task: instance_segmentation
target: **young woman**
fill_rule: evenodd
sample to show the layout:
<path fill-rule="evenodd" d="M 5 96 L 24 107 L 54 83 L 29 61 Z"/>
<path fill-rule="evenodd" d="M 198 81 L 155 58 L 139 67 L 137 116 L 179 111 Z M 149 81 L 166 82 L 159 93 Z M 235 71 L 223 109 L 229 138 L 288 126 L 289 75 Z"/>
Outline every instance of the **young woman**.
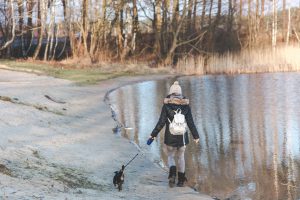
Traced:
<path fill-rule="evenodd" d="M 154 139 L 158 134 L 162 128 L 166 125 L 165 133 L 164 137 L 164 141 L 166 148 L 168 158 L 169 172 L 169 183 L 170 187 L 174 187 L 177 172 L 178 170 L 178 181 L 177 186 L 182 187 L 187 180 L 185 176 L 185 162 L 184 155 L 186 146 L 189 142 L 189 138 L 185 126 L 187 126 L 190 130 L 195 142 L 198 143 L 199 141 L 199 135 L 195 125 L 193 119 L 188 99 L 182 95 L 182 90 L 177 80 L 173 84 L 170 88 L 168 96 L 164 100 L 164 104 L 162 108 L 161 114 L 158 122 L 151 134 L 149 139 Z M 175 156 L 176 152 L 178 154 L 177 161 L 177 166 L 176 168 Z"/>

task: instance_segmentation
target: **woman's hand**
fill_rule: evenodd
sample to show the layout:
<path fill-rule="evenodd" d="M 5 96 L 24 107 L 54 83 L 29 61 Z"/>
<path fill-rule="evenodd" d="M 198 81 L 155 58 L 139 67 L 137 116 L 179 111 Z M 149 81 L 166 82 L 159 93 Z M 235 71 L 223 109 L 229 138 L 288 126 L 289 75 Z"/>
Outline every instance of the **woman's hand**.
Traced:
<path fill-rule="evenodd" d="M 150 145 L 153 141 L 155 138 L 156 137 L 152 137 L 151 134 L 147 141 L 147 145 Z"/>

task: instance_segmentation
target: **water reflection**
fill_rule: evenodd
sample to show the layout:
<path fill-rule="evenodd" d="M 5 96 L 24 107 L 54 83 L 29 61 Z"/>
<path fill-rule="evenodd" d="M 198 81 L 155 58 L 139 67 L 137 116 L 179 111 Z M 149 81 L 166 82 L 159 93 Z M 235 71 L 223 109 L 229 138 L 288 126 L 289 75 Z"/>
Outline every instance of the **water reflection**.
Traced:
<path fill-rule="evenodd" d="M 299 109 L 300 99 L 300 74 L 294 73 L 286 73 L 284 74 L 270 74 L 226 76 L 185 77 L 180 79 L 184 94 L 190 98 L 191 106 L 196 126 L 200 134 L 200 146 L 192 143 L 188 146 L 186 154 L 187 174 L 191 186 L 197 187 L 200 191 L 220 198 L 243 199 L 262 199 L 266 200 L 281 199 L 300 199 L 300 137 L 299 128 L 300 113 Z M 174 80 L 151 81 L 124 87 L 114 92 L 110 97 L 117 108 L 119 118 L 125 125 L 133 128 L 132 132 L 125 134 L 128 138 L 143 146 L 157 121 L 161 110 L 163 99 Z M 159 134 L 160 138 L 149 147 L 151 152 L 152 159 L 157 161 L 161 159 L 165 161 L 163 150 L 163 134 Z"/>

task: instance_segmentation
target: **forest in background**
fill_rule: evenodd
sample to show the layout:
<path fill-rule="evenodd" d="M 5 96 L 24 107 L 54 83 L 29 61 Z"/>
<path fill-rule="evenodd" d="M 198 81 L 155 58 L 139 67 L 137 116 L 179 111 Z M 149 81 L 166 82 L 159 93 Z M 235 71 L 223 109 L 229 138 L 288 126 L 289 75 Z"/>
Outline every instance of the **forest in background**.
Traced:
<path fill-rule="evenodd" d="M 208 71 L 207 67 L 211 67 L 214 56 L 218 54 L 218 59 L 225 55 L 233 57 L 236 53 L 255 52 L 264 48 L 270 53 L 275 52 L 278 46 L 298 45 L 300 32 L 300 12 L 299 5 L 295 1 L 279 0 L 133 0 L 0 0 L 0 57 L 5 58 L 31 58 L 35 60 L 58 60 L 78 58 L 87 63 L 116 62 L 130 62 L 134 63 L 143 62 L 153 66 L 176 66 L 179 62 L 181 68 L 186 65 L 190 66 L 195 65 L 194 71 L 200 71 L 197 67 L 201 62 L 201 70 Z"/>

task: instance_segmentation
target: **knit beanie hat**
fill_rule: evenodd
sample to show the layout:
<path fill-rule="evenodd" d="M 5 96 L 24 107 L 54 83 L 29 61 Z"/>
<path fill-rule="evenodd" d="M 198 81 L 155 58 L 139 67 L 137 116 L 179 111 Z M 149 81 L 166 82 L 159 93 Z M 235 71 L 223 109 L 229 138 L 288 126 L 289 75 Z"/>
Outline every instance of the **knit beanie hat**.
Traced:
<path fill-rule="evenodd" d="M 172 86 L 171 86 L 169 91 L 169 95 L 172 94 L 177 94 L 182 95 L 182 91 L 181 86 L 180 86 L 178 81 L 175 81 Z"/>

